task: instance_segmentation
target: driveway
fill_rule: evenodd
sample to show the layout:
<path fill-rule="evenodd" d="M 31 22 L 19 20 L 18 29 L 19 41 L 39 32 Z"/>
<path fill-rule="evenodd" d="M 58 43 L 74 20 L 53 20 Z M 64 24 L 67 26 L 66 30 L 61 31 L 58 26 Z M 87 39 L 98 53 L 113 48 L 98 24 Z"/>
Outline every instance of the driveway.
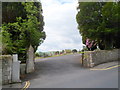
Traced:
<path fill-rule="evenodd" d="M 26 79 L 23 79 L 24 82 L 20 85 L 21 84 L 11 85 L 11 88 L 18 87 L 22 87 L 26 85 L 27 85 L 27 88 L 118 88 L 118 67 L 113 68 L 104 70 L 94 70 L 87 68 L 83 68 L 80 63 L 80 59 L 81 55 L 79 54 L 72 54 L 70 55 L 61 56 L 57 57 L 53 57 L 40 59 L 36 59 L 35 62 L 35 72 L 30 74 L 27 74 L 25 78 Z M 98 68 L 96 69 L 111 67 L 115 66 L 119 63 L 117 62 L 110 62 L 105 64 L 99 65 L 93 68 L 93 69 Z M 28 81 L 27 83 L 25 82 Z"/>

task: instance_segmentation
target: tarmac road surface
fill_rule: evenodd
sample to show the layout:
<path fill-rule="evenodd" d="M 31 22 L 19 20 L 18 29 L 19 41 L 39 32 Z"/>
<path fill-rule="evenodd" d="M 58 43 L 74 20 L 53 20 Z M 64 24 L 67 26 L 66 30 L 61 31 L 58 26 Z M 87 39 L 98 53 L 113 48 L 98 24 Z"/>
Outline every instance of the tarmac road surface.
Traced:
<path fill-rule="evenodd" d="M 41 59 L 36 59 L 36 69 L 35 73 L 33 73 L 27 76 L 26 80 L 29 80 L 30 84 L 29 88 L 118 88 L 118 68 L 114 68 L 107 70 L 91 70 L 87 68 L 83 68 L 80 64 L 80 59 L 81 55 L 79 54 L 71 54 L 73 55 L 68 55 L 56 57 L 53 57 Z M 118 65 L 116 64 L 118 63 L 114 62 L 110 65 Z M 98 69 L 98 67 L 102 68 L 99 66 L 97 66 Z M 104 67 L 106 66 L 104 65 L 103 65 Z"/>
<path fill-rule="evenodd" d="M 118 88 L 118 67 L 113 68 L 104 70 L 99 70 L 102 68 L 106 68 L 110 66 L 113 67 L 117 65 L 119 63 L 117 62 L 112 62 L 104 64 L 99 65 L 93 68 L 94 69 L 99 69 L 97 70 L 92 70 L 88 68 L 83 68 L 80 63 L 80 59 L 81 55 L 79 54 L 70 54 L 72 55 L 67 55 L 63 56 L 53 57 L 40 59 L 36 59 L 35 66 L 35 72 L 27 75 L 26 76 L 24 80 L 23 79 L 24 83 L 20 84 L 14 84 L 6 87 L 13 88 L 21 87 L 32 88 Z M 28 86 L 25 86 L 26 85 Z"/>

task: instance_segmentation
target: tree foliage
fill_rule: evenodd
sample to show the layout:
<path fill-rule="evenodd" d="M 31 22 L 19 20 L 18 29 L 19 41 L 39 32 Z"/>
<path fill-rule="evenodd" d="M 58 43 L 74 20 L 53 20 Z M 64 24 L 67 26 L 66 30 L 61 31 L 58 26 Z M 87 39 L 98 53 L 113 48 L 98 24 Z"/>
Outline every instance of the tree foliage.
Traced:
<path fill-rule="evenodd" d="M 77 53 L 78 51 L 75 49 L 72 50 L 73 53 Z"/>
<path fill-rule="evenodd" d="M 88 38 L 92 40 L 97 41 L 99 48 L 104 49 L 120 48 L 120 40 L 118 40 L 119 36 L 120 30 L 118 27 L 120 23 L 120 2 L 80 2 L 78 8 L 78 13 L 76 17 L 76 18 L 78 25 L 78 29 L 79 29 L 82 36 L 83 41 L 84 45 L 86 43 L 86 39 Z M 118 43 L 119 41 L 119 45 Z"/>
<path fill-rule="evenodd" d="M 34 51 L 36 51 L 38 46 L 43 42 L 46 36 L 44 30 L 43 32 L 44 21 L 43 23 L 42 8 L 41 3 L 37 2 L 3 2 L 2 6 L 4 7 L 2 9 L 3 13 L 2 12 L 3 16 L 2 34 L 4 35 L 2 35 L 5 40 L 1 40 L 3 41 L 4 50 L 3 48 L 3 54 L 7 54 L 18 53 L 19 57 L 19 59 L 24 59 L 26 58 L 26 54 L 27 50 L 28 49 L 30 45 L 32 45 L 34 49 Z"/>

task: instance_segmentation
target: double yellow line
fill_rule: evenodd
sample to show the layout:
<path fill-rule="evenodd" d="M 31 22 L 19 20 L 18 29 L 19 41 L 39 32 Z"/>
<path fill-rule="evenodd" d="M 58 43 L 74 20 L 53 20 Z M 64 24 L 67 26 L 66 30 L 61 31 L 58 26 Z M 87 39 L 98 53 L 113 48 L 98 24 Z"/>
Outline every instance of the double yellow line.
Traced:
<path fill-rule="evenodd" d="M 25 84 L 25 86 L 20 90 L 25 90 L 30 86 L 30 82 L 28 80 Z"/>
<path fill-rule="evenodd" d="M 89 69 L 92 70 L 107 70 L 115 68 L 120 66 L 120 65 L 115 65 L 117 66 L 108 67 L 110 68 L 98 69 Z"/>

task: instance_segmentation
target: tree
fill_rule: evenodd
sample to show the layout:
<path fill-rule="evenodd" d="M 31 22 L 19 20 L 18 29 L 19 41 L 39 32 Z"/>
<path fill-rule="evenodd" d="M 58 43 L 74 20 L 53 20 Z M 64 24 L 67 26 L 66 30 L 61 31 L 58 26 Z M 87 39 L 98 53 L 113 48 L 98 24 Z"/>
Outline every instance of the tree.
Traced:
<path fill-rule="evenodd" d="M 18 53 L 19 57 L 19 60 L 25 60 L 26 58 L 26 53 L 30 45 L 32 45 L 34 49 L 34 51 L 36 51 L 38 46 L 43 42 L 46 36 L 44 31 L 43 30 L 43 25 L 44 25 L 42 13 L 42 8 L 40 3 L 38 2 L 3 2 L 3 8 L 1 8 L 5 10 L 2 10 L 4 15 L 3 18 L 2 32 L 4 33 L 5 32 L 6 34 L 2 36 L 6 37 L 7 32 L 9 35 L 10 40 L 5 42 L 6 44 L 6 48 L 7 48 L 8 48 L 10 42 L 11 44 L 12 42 L 12 46 L 10 47 L 10 52 L 8 52 L 9 50 L 7 49 L 6 50 L 6 53 L 3 54 L 7 54 Z M 18 11 L 17 13 L 15 12 Z M 11 8 L 11 12 L 10 10 Z M 11 16 L 12 15 L 14 16 Z"/>
<path fill-rule="evenodd" d="M 55 55 L 59 55 L 60 53 L 61 52 L 57 51 L 56 50 Z"/>
<path fill-rule="evenodd" d="M 89 38 L 93 40 L 96 40 L 96 38 L 99 42 L 99 38 L 98 37 L 100 33 L 99 32 L 97 29 L 100 24 L 102 21 L 102 15 L 101 10 L 102 6 L 106 3 L 94 2 L 80 2 L 79 5 L 78 10 L 79 8 L 79 11 L 76 17 L 76 19 L 78 23 L 78 29 L 79 29 L 82 36 L 83 41 L 84 45 L 86 42 L 85 42 L 87 38 Z"/>
<path fill-rule="evenodd" d="M 39 19 L 35 16 L 38 16 L 39 7 L 38 9 L 36 6 L 34 6 L 34 3 L 30 2 L 28 3 L 23 3 L 24 6 L 26 11 L 27 11 L 27 16 L 28 20 L 24 22 L 23 27 L 24 30 L 25 28 L 25 32 L 27 36 L 26 37 L 26 42 L 28 43 L 25 45 L 29 47 L 30 45 L 31 44 L 34 48 L 36 52 L 38 46 L 40 45 L 38 44 L 41 44 L 45 38 L 45 31 L 44 33 L 43 28 L 42 29 L 41 31 L 39 25 L 41 25 L 41 23 L 43 23 L 43 21 L 42 20 L 44 19 L 42 19 L 40 23 L 40 19 Z M 32 5 L 33 7 L 31 7 Z M 41 26 L 42 27 L 44 27 L 42 26 Z"/>
<path fill-rule="evenodd" d="M 12 51 L 12 46 L 13 46 L 11 42 L 11 37 L 10 39 L 11 34 L 7 32 L 9 31 L 3 31 L 5 30 L 1 31 L 0 34 L 2 36 L 0 36 L 2 40 L 1 39 L 2 45 L 2 54 L 9 53 Z M 4 28 L 2 29 L 8 28 L 6 26 L 1 26 Z"/>
<path fill-rule="evenodd" d="M 75 49 L 72 50 L 73 53 L 77 53 L 77 50 Z"/>
<path fill-rule="evenodd" d="M 120 15 L 118 14 L 120 9 L 119 6 L 120 8 L 119 2 L 80 2 L 78 8 L 78 15 L 77 13 L 76 18 L 78 25 L 78 29 L 79 29 L 82 36 L 82 39 L 84 44 L 86 43 L 86 39 L 88 38 L 94 41 L 97 41 L 97 46 L 98 44 L 99 48 L 104 49 L 112 49 L 113 47 L 117 48 L 120 46 L 115 43 L 118 41 L 113 41 L 114 38 L 118 38 L 120 37 L 116 34 L 120 31 L 118 28 L 119 20 L 118 22 Z"/>
<path fill-rule="evenodd" d="M 36 52 L 35 55 L 37 57 L 39 57 L 40 56 L 38 52 Z"/>
<path fill-rule="evenodd" d="M 110 48 L 114 48 L 112 47 L 119 48 L 120 48 L 120 45 L 118 45 L 118 42 L 120 44 L 119 41 L 120 43 L 120 40 L 118 40 L 120 32 L 119 26 L 120 24 L 120 12 L 119 14 L 120 8 L 120 2 L 112 3 L 114 2 L 109 2 L 107 3 L 106 3 L 102 9 L 103 18 L 103 22 L 101 24 L 100 29 L 101 27 L 103 31 L 105 36 L 103 40 L 105 44 L 105 47 L 109 49 Z"/>
<path fill-rule="evenodd" d="M 16 17 L 21 17 L 22 19 L 26 19 L 26 12 L 24 8 L 24 7 L 21 2 L 2 2 L 2 14 L 3 18 L 2 16 L 2 22 L 5 23 L 11 23 L 16 22 Z"/>
<path fill-rule="evenodd" d="M 67 53 L 71 53 L 71 50 L 69 49 L 65 49 L 66 54 Z"/>

